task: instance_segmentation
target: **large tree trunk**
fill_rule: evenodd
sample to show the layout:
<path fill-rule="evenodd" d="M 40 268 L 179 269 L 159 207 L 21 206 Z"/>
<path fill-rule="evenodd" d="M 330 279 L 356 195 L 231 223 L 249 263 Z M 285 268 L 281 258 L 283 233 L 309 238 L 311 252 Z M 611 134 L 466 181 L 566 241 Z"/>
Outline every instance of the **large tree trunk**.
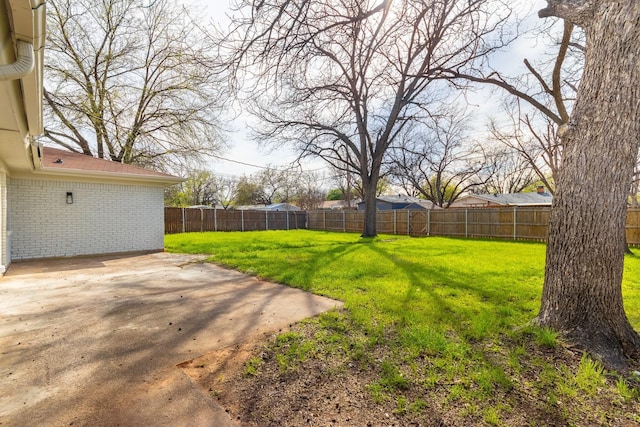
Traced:
<path fill-rule="evenodd" d="M 364 228 L 361 237 L 373 237 L 377 236 L 377 218 L 376 220 L 377 206 L 376 200 L 377 196 L 377 187 L 379 179 L 375 170 L 370 177 L 365 174 L 361 174 L 363 199 L 365 205 Z"/>
<path fill-rule="evenodd" d="M 576 1 L 548 1 L 549 7 L 540 12 L 540 16 L 558 16 L 572 21 L 584 28 L 587 36 L 586 64 L 573 113 L 568 128 L 563 132 L 564 156 L 554 199 L 549 230 L 545 277 L 541 309 L 537 319 L 539 324 L 554 328 L 601 360 L 610 368 L 625 369 L 629 357 L 638 358 L 640 339 L 629 323 L 624 310 L 621 287 L 623 268 L 627 196 L 640 141 L 640 15 L 640 3 L 635 0 L 617 1 L 596 0 L 579 2 L 583 6 L 576 6 Z"/>
<path fill-rule="evenodd" d="M 373 237 L 377 236 L 377 232 L 376 215 L 377 211 L 376 200 L 376 195 L 375 186 L 373 189 L 364 187 L 364 192 L 365 213 L 364 220 L 364 228 L 361 237 Z"/>

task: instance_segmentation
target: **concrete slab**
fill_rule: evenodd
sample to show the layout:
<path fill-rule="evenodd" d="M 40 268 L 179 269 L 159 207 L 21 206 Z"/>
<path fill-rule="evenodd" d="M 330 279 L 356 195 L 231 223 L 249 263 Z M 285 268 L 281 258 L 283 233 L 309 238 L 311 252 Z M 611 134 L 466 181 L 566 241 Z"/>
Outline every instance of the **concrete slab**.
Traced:
<path fill-rule="evenodd" d="M 201 355 L 239 343 L 341 305 L 339 302 L 275 284 L 201 262 L 203 257 L 164 253 L 130 257 L 109 257 L 22 263 L 13 264 L 0 282 L 0 426 L 67 426 L 71 425 L 130 426 L 234 426 L 227 414 L 177 366 Z"/>

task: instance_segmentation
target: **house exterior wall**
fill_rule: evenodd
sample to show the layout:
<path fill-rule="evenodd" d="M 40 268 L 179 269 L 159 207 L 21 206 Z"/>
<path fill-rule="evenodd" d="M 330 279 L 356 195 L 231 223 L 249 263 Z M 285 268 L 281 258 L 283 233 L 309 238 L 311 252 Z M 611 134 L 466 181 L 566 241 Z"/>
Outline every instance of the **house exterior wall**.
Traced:
<path fill-rule="evenodd" d="M 16 260 L 114 253 L 162 250 L 164 245 L 164 212 L 163 187 L 155 186 L 69 181 L 55 181 L 8 178 L 8 219 L 9 241 L 11 260 Z M 73 192 L 73 204 L 66 204 L 66 192 Z"/>

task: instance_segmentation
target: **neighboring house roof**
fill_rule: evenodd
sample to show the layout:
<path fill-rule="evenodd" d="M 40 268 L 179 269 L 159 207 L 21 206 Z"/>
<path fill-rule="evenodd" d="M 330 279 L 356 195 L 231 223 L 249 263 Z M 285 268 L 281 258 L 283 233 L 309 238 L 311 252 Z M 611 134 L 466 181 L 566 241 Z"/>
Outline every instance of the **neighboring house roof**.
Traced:
<path fill-rule="evenodd" d="M 117 180 L 128 180 L 150 182 L 166 185 L 178 183 L 185 180 L 181 178 L 159 172 L 135 166 L 97 158 L 79 153 L 75 153 L 50 147 L 39 147 L 40 166 L 37 172 L 52 175 L 77 176 L 75 177 L 109 178 Z"/>
<path fill-rule="evenodd" d="M 330 201 L 325 201 L 321 204 L 320 209 L 327 209 L 336 210 L 353 208 L 357 207 L 357 201 L 352 200 L 350 203 L 350 207 L 346 200 L 332 200 Z"/>
<path fill-rule="evenodd" d="M 277 203 L 279 204 L 263 205 L 246 205 L 240 206 L 235 209 L 239 210 L 251 210 L 274 211 L 301 211 L 300 207 L 287 203 Z"/>
<path fill-rule="evenodd" d="M 225 208 L 223 205 L 217 204 L 215 205 L 193 205 L 186 207 L 189 209 L 200 209 L 225 210 Z"/>
<path fill-rule="evenodd" d="M 389 205 L 394 209 L 440 209 L 440 207 L 430 201 L 414 197 L 399 194 L 397 195 L 383 195 L 376 197 L 376 202 L 379 207 L 382 204 Z M 364 201 L 358 202 L 358 206 L 361 210 L 365 203 Z"/>
<path fill-rule="evenodd" d="M 452 208 L 459 207 L 478 207 L 495 205 L 504 206 L 550 206 L 554 197 L 550 193 L 544 192 L 529 192 L 527 193 L 486 194 L 477 194 L 464 196 L 455 201 L 451 206 Z"/>
<path fill-rule="evenodd" d="M 427 200 L 409 196 L 405 195 L 397 194 L 399 195 L 382 195 L 377 197 L 377 201 L 378 200 L 389 203 L 402 203 L 413 204 L 418 205 L 426 209 L 438 208 L 438 206 L 432 202 Z"/>
<path fill-rule="evenodd" d="M 243 205 L 239 206 L 236 206 L 235 209 L 238 210 L 260 210 L 264 208 L 266 206 L 264 205 Z"/>
<path fill-rule="evenodd" d="M 302 210 L 298 207 L 294 205 L 287 203 L 280 203 L 276 204 L 273 204 L 261 207 L 259 210 L 278 211 L 298 211 Z"/>

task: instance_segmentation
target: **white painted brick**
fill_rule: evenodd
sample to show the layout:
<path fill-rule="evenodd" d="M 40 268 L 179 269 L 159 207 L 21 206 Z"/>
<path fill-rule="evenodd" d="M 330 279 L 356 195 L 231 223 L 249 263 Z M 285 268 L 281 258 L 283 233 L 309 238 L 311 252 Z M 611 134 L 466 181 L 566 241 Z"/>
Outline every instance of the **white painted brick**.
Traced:
<path fill-rule="evenodd" d="M 8 178 L 7 182 L 8 194 L 8 229 L 12 232 L 9 243 L 12 260 L 36 258 L 59 257 L 120 252 L 159 250 L 164 246 L 164 213 L 163 188 L 131 185 L 105 184 L 32 180 Z M 73 192 L 74 204 L 66 205 L 67 191 Z M 0 190 L 2 184 L 0 175 Z"/>

